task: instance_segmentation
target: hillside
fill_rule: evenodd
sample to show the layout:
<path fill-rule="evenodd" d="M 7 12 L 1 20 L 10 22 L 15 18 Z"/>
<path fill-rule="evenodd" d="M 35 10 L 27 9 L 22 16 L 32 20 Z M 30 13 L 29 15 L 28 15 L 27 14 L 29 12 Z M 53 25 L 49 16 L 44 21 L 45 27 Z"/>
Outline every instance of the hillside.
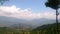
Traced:
<path fill-rule="evenodd" d="M 9 27 L 9 28 L 14 29 L 20 29 L 20 32 L 22 30 L 27 31 L 31 30 L 33 27 L 29 25 L 20 23 L 18 24 L 14 24 L 10 26 Z"/>
<path fill-rule="evenodd" d="M 42 34 L 57 34 L 56 27 L 56 23 L 52 24 L 46 24 L 38 27 L 32 30 L 30 30 L 30 33 L 31 34 L 39 34 L 37 33 Z M 8 27 L 0 27 L 0 34 L 23 34 L 24 33 L 25 34 L 25 32 L 29 32 L 29 31 L 26 31 L 29 29 L 25 30 L 21 30 L 21 26 L 19 24 L 20 28 L 17 28 L 17 25 L 16 27 L 17 23 L 16 25 Z M 60 30 L 60 22 L 58 26 L 59 28 L 59 32 Z M 26 24 L 26 26 L 27 26 L 27 25 Z M 26 27 L 25 26 L 25 28 L 26 28 Z"/>
<path fill-rule="evenodd" d="M 53 33 L 57 34 L 57 28 L 56 23 L 52 24 L 48 24 L 40 26 L 32 30 L 32 32 L 38 32 L 36 31 L 40 32 L 40 34 L 53 34 Z M 59 27 L 58 31 L 60 32 L 60 22 L 58 26 Z M 37 33 L 33 33 L 35 34 Z"/>
<path fill-rule="evenodd" d="M 28 29 L 24 30 L 25 29 L 18 29 L 14 28 L 4 27 L 0 27 L 0 34 L 23 34 L 24 32 L 28 32 Z"/>
<path fill-rule="evenodd" d="M 0 34 L 23 34 L 23 32 L 27 32 L 31 30 L 33 28 L 29 25 L 20 23 L 18 24 L 14 24 L 8 27 L 0 27 Z"/>

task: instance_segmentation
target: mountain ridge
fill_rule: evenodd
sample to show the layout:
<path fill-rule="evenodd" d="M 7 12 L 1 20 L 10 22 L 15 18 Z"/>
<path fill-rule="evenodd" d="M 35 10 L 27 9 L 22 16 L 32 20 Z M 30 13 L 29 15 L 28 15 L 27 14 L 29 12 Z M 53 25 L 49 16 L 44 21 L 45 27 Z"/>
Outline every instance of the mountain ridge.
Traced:
<path fill-rule="evenodd" d="M 0 26 L 10 26 L 15 24 L 19 24 L 20 23 L 30 25 L 34 27 L 40 26 L 46 24 L 50 24 L 55 22 L 55 20 L 43 18 L 39 19 L 35 19 L 29 20 L 25 19 L 27 20 L 23 19 L 15 18 L 12 17 L 0 16 Z M 59 19 L 59 21 L 60 21 L 60 20 Z"/>

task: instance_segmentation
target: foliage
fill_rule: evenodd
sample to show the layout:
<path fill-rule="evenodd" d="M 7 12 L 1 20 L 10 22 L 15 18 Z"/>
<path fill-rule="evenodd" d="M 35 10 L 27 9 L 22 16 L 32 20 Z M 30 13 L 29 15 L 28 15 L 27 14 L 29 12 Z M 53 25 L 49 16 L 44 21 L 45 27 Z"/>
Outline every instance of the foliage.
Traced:
<path fill-rule="evenodd" d="M 5 2 L 10 0 L 0 0 L 0 5 L 3 5 L 4 1 Z"/>
<path fill-rule="evenodd" d="M 52 7 L 50 8 L 56 9 L 60 8 L 59 4 L 60 6 L 60 0 L 49 0 L 44 4 L 48 7 Z"/>
<path fill-rule="evenodd" d="M 53 33 L 57 34 L 56 29 L 57 25 L 56 27 L 56 23 L 52 24 L 48 24 L 40 26 L 36 28 L 29 32 L 30 31 L 25 31 L 14 29 L 6 27 L 0 27 L 0 34 L 24 34 L 22 33 L 27 34 L 53 34 Z M 59 32 L 60 30 L 60 22 L 59 24 L 58 28 L 59 26 Z"/>
<path fill-rule="evenodd" d="M 24 33 L 29 31 L 18 30 L 14 28 L 4 27 L 0 27 L 0 34 L 23 34 Z"/>
<path fill-rule="evenodd" d="M 53 33 L 57 34 L 57 28 L 56 23 L 52 24 L 48 24 L 40 26 L 33 30 L 31 31 L 34 32 L 39 31 L 40 33 L 41 34 L 53 34 Z M 60 23 L 58 24 L 59 26 L 57 27 L 59 27 L 58 31 L 60 31 Z"/>

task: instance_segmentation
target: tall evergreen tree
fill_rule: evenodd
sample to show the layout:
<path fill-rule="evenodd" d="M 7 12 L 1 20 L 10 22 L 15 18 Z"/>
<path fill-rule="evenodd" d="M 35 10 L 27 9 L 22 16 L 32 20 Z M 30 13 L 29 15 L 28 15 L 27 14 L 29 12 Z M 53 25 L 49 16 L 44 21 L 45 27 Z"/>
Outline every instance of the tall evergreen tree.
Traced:
<path fill-rule="evenodd" d="M 56 18 L 57 28 L 57 32 L 58 30 L 58 14 L 59 16 L 58 10 L 60 7 L 60 0 L 49 0 L 45 3 L 46 7 L 49 7 L 56 10 Z M 57 33 L 59 34 L 59 32 Z"/>

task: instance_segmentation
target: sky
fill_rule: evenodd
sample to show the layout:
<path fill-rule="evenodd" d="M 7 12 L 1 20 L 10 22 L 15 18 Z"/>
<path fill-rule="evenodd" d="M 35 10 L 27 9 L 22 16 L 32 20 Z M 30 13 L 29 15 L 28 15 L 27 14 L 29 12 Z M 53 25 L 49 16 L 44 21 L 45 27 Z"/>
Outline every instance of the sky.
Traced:
<path fill-rule="evenodd" d="M 4 3 L 4 5 L 0 6 L 0 16 L 4 16 L 17 18 L 30 19 L 35 19 L 44 18 L 51 19 L 55 19 L 55 10 L 54 10 L 50 8 L 45 6 L 45 2 L 48 0 L 11 0 L 9 1 Z M 60 14 L 59 17 L 60 19 Z M 60 11 L 60 10 L 59 9 L 59 11 Z"/>

